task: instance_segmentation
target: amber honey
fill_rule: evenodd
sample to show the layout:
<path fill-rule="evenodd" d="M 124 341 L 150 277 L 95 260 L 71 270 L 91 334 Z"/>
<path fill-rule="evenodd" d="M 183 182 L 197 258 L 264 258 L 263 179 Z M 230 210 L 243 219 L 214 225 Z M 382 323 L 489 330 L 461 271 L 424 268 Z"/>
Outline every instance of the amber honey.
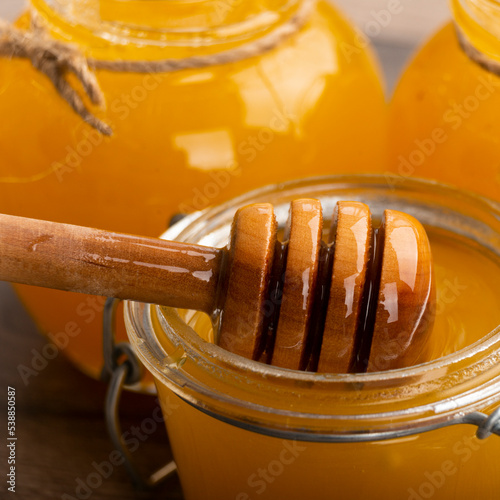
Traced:
<path fill-rule="evenodd" d="M 500 15 L 497 2 L 490 0 L 453 0 L 451 3 L 454 19 L 435 34 L 418 52 L 400 79 L 391 103 L 390 134 L 390 178 L 393 183 L 404 183 L 405 179 L 412 177 L 431 178 L 482 194 L 496 200 L 500 200 L 500 172 L 498 139 L 500 132 L 498 113 L 500 109 L 500 78 L 497 71 L 485 69 L 478 61 L 496 66 L 500 60 L 500 45 L 498 39 L 500 27 Z M 477 53 L 476 58 L 468 56 L 460 45 L 460 40 Z"/>

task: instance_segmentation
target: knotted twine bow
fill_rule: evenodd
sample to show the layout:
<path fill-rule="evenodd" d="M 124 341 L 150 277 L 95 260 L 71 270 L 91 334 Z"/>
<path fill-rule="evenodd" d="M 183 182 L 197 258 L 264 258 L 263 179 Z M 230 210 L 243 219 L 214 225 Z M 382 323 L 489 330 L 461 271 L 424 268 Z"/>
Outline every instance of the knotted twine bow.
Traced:
<path fill-rule="evenodd" d="M 85 121 L 104 135 L 111 135 L 112 131 L 110 127 L 96 117 L 88 110 L 77 92 L 70 84 L 66 78 L 67 73 L 73 73 L 81 83 L 85 92 L 94 105 L 103 105 L 105 100 L 95 74 L 90 70 L 86 59 L 80 51 L 72 45 L 54 40 L 47 36 L 46 31 L 34 26 L 33 30 L 29 32 L 17 29 L 5 21 L 0 19 L 0 56 L 7 57 L 26 58 L 30 60 L 34 68 L 48 77 L 60 95 L 72 108 Z"/>
<path fill-rule="evenodd" d="M 60 95 L 84 121 L 104 135 L 110 136 L 113 132 L 110 126 L 99 119 L 87 108 L 82 99 L 66 78 L 68 73 L 73 73 L 78 79 L 93 105 L 101 106 L 105 104 L 105 99 L 96 77 L 90 68 L 121 72 L 150 73 L 166 73 L 189 69 L 194 69 L 236 62 L 263 54 L 273 49 L 300 30 L 309 17 L 317 0 L 303 0 L 295 14 L 286 22 L 266 35 L 246 44 L 226 51 L 204 56 L 197 56 L 180 59 L 169 59 L 153 61 L 128 61 L 124 60 L 110 61 L 87 58 L 75 45 L 52 39 L 38 21 L 33 12 L 31 31 L 23 31 L 0 19 L 0 56 L 7 57 L 25 58 L 30 60 L 34 68 L 48 77 Z"/>

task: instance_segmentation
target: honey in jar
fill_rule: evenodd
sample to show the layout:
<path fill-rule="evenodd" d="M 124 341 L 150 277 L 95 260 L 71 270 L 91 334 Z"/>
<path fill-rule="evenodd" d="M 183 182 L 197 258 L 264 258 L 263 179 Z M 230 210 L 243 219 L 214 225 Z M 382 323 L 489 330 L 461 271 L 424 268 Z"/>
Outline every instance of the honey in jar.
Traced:
<path fill-rule="evenodd" d="M 94 117 L 110 127 L 111 136 L 101 134 L 78 116 L 57 92 L 53 84 L 25 58 L 0 59 L 0 111 L 3 119 L 0 125 L 0 211 L 9 214 L 157 237 L 165 230 L 172 215 L 201 210 L 258 186 L 307 176 L 339 172 L 377 171 L 384 163 L 386 109 L 379 74 L 369 48 L 335 8 L 325 1 L 297 0 L 290 1 L 144 0 L 32 0 L 30 11 L 16 23 L 21 30 L 34 24 L 41 35 L 73 46 L 88 59 L 104 97 L 103 106 L 93 106 L 74 74 L 64 75 Z M 101 371 L 100 343 L 103 299 L 19 286 L 15 288 L 42 332 L 66 338 L 64 351 L 77 366 L 94 377 Z M 213 64 L 167 73 L 150 69 L 160 61 L 215 56 L 250 46 L 249 56 L 229 64 Z M 107 63 L 151 63 L 152 67 L 137 71 L 102 69 Z M 288 29 L 290 33 L 270 50 L 263 51 L 258 43 Z"/>
<path fill-rule="evenodd" d="M 224 245 L 235 209 L 250 202 L 273 202 L 280 226 L 285 224 L 290 200 L 300 196 L 320 199 L 326 219 L 339 199 L 367 202 L 376 218 L 386 207 L 414 214 L 425 225 L 432 249 L 436 275 L 436 318 L 430 348 L 431 358 L 427 363 L 379 373 L 323 374 L 284 369 L 245 359 L 214 345 L 211 324 L 205 315 L 137 303 L 126 304 L 126 322 L 130 340 L 137 354 L 155 378 L 185 499 L 216 498 L 222 500 L 333 498 L 356 500 L 360 498 L 418 500 L 432 498 L 441 500 L 496 499 L 500 486 L 496 462 L 500 447 L 499 435 L 477 439 L 478 426 L 500 403 L 500 226 L 499 207 L 483 199 L 431 182 L 407 180 L 404 186 L 389 186 L 384 176 L 329 178 L 301 181 L 252 193 L 227 206 L 194 216 L 168 230 L 165 237 L 217 246 Z"/>
<path fill-rule="evenodd" d="M 404 73 L 397 87 L 391 104 L 390 117 L 390 170 L 387 174 L 388 181 L 394 184 L 403 183 L 408 177 L 426 177 L 474 191 L 500 201 L 500 146 L 498 140 L 500 133 L 500 123 L 498 119 L 500 108 L 500 11 L 498 2 L 494 0 L 452 0 L 453 21 L 445 26 L 423 46 Z"/>

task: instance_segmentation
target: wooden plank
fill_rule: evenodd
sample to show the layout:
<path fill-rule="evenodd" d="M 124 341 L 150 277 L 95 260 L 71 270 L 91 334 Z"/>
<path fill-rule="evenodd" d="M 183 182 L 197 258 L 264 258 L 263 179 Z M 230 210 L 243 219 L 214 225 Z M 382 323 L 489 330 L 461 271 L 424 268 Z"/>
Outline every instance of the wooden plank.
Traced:
<path fill-rule="evenodd" d="M 0 367 L 0 382 L 4 396 L 0 401 L 2 429 L 6 429 L 7 401 L 6 391 L 8 386 L 16 388 L 16 493 L 11 497 L 26 500 L 56 499 L 68 494 L 70 498 L 77 498 L 79 480 L 86 482 L 88 475 L 96 470 L 94 465 L 109 462 L 113 447 L 108 437 L 103 415 L 103 407 L 106 385 L 90 379 L 79 372 L 60 354 L 42 366 L 43 358 L 40 354 L 48 343 L 37 331 L 9 285 L 0 282 Z M 90 491 L 92 500 L 120 499 L 125 500 L 139 499 L 150 500 L 161 498 L 168 500 L 178 500 L 182 498 L 179 481 L 176 476 L 170 479 L 156 492 L 138 492 L 134 490 L 123 465 L 106 468 L 104 464 L 101 475 L 110 476 L 97 481 Z M 134 456 L 144 472 L 153 471 L 168 461 L 171 457 L 165 429 L 161 424 L 143 440 Z M 123 432 L 138 426 L 156 410 L 156 398 L 127 392 L 122 397 L 121 405 L 122 427 Z M 8 498 L 7 482 L 3 479 L 0 483 L 0 498 Z M 6 454 L 1 454 L 4 459 L 1 469 L 5 474 Z M 37 374 L 28 374 L 28 368 Z"/>

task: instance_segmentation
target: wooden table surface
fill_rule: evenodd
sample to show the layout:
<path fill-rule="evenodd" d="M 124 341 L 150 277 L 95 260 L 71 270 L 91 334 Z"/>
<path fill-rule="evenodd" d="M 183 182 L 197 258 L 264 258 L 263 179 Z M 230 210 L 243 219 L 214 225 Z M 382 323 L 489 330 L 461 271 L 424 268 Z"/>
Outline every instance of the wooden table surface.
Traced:
<path fill-rule="evenodd" d="M 65 494 L 70 495 L 67 499 L 78 498 L 76 489 L 80 480 L 86 481 L 88 475 L 94 471 L 94 463 L 100 464 L 109 460 L 113 447 L 108 437 L 103 417 L 103 403 L 105 395 L 105 384 L 91 380 L 79 372 L 62 356 L 55 357 L 36 377 L 30 377 L 26 386 L 18 371 L 20 366 L 30 367 L 34 357 L 32 350 L 40 352 L 46 342 L 38 332 L 11 289 L 10 285 L 0 282 L 0 377 L 2 417 L 2 441 L 0 461 L 3 479 L 7 463 L 5 440 L 6 424 L 7 389 L 10 385 L 16 389 L 16 495 L 11 497 L 26 500 L 59 499 Z M 140 493 L 134 491 L 122 465 L 114 468 L 111 475 L 92 491 L 91 499 L 155 499 L 159 497 L 166 499 L 178 499 L 182 498 L 177 478 L 170 479 L 156 493 Z M 152 472 L 171 458 L 166 433 L 161 424 L 155 433 L 150 435 L 133 455 L 144 472 Z M 122 429 L 127 430 L 138 425 L 155 411 L 156 403 L 154 397 L 125 393 L 122 397 Z M 6 480 L 0 481 L 0 498 L 8 498 Z"/>
<path fill-rule="evenodd" d="M 89 379 L 77 371 L 61 356 L 51 361 L 39 375 L 31 378 L 28 385 L 24 384 L 17 369 L 21 365 L 29 365 L 33 357 L 32 349 L 40 350 L 46 342 L 37 332 L 9 285 L 0 283 L 0 372 L 2 392 L 2 416 L 1 421 L 3 442 L 0 447 L 0 470 L 4 479 L 0 483 L 0 498 L 8 498 L 5 477 L 7 458 L 5 442 L 7 397 L 7 386 L 16 388 L 16 432 L 17 438 L 16 497 L 23 500 L 66 499 L 78 498 L 76 489 L 79 481 L 84 480 L 94 471 L 93 464 L 107 461 L 113 448 L 108 438 L 103 418 L 104 384 Z M 374 40 L 391 88 L 410 54 L 416 46 L 449 16 L 445 0 L 401 0 L 402 10 Z M 94 500 L 117 499 L 182 499 L 178 482 L 174 477 L 154 493 L 135 492 L 123 467 L 115 467 L 110 476 L 102 481 L 102 485 L 92 490 L 90 498 Z M 156 433 L 143 443 L 135 454 L 145 471 L 151 471 L 169 458 L 168 440 L 161 426 Z M 127 393 L 122 398 L 123 429 L 128 429 L 152 413 L 155 407 L 154 398 Z M 388 0 L 338 0 L 338 4 L 365 30 L 376 12 L 387 7 Z M 22 7 L 23 0 L 0 0 L 0 17 L 13 18 Z"/>

